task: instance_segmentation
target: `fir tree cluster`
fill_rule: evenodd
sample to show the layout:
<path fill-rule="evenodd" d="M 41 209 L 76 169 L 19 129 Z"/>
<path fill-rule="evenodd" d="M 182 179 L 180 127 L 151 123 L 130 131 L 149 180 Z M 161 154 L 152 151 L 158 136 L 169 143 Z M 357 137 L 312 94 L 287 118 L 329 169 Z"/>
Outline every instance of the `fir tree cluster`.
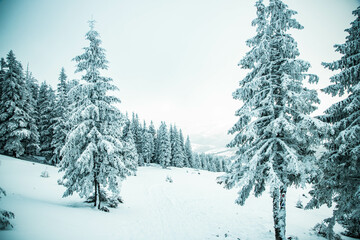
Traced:
<path fill-rule="evenodd" d="M 123 138 L 135 144 L 135 148 L 131 151 L 132 157 L 139 167 L 153 163 L 160 164 L 163 168 L 172 167 L 185 167 L 206 170 L 214 172 L 225 172 L 229 164 L 229 160 L 228 158 L 211 154 L 199 153 L 193 152 L 189 136 L 187 136 L 185 142 L 182 130 L 171 124 L 168 129 L 166 122 L 161 122 L 160 127 L 156 130 L 152 121 L 148 127 L 145 121 L 141 125 L 138 114 L 132 113 L 131 120 L 126 113 L 126 120 L 124 129 Z"/>
<path fill-rule="evenodd" d="M 28 67 L 24 73 L 22 64 L 17 60 L 13 51 L 10 51 L 5 59 L 1 57 L 0 84 L 0 107 L 1 105 L 0 124 L 1 133 L 0 142 L 0 149 L 1 153 L 16 157 L 27 156 L 43 156 L 49 164 L 57 165 L 60 161 L 60 150 L 64 144 L 67 133 L 70 127 L 66 125 L 67 119 L 67 114 L 69 110 L 68 91 L 76 81 L 68 82 L 67 77 L 63 68 L 61 69 L 57 91 L 54 91 L 51 86 L 44 82 L 39 85 L 37 79 L 33 76 Z"/>

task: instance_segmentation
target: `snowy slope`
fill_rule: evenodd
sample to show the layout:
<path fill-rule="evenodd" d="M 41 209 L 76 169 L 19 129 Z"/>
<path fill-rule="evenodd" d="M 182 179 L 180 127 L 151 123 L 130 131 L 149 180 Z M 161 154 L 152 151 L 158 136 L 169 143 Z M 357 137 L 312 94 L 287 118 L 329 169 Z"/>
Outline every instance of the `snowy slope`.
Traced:
<path fill-rule="evenodd" d="M 164 170 L 157 166 L 141 167 L 136 176 L 128 178 L 122 185 L 122 196 L 125 203 L 107 213 L 99 211 L 86 204 L 77 196 L 61 198 L 64 188 L 56 183 L 60 176 L 57 168 L 20 160 L 0 155 L 0 184 L 7 192 L 7 196 L 0 201 L 0 207 L 15 212 L 16 218 L 13 222 L 14 230 L 0 231 L 0 239 L 4 240 L 19 239 L 35 239 L 40 240 L 59 239 L 119 239 L 123 240 L 132 239 L 161 240 L 176 239 L 180 240 L 195 239 L 273 239 L 272 209 L 270 196 L 266 195 L 259 198 L 250 197 L 244 206 L 233 204 L 236 197 L 236 190 L 226 190 L 214 182 L 219 173 L 173 168 L 169 170 Z M 323 239 L 311 234 L 310 229 L 322 219 L 330 215 L 331 210 L 324 207 L 319 210 L 305 211 L 294 207 L 299 198 L 306 190 L 290 189 L 287 203 L 288 208 L 287 229 L 288 235 L 294 235 L 302 239 Z M 40 177 L 41 172 L 46 169 L 50 173 L 49 179 Z M 173 179 L 173 183 L 165 182 L 167 175 Z"/>
<path fill-rule="evenodd" d="M 236 150 L 237 149 L 231 148 L 216 148 L 218 149 L 214 149 L 204 152 L 207 154 L 211 154 L 219 156 L 227 157 L 231 158 L 235 156 Z"/>

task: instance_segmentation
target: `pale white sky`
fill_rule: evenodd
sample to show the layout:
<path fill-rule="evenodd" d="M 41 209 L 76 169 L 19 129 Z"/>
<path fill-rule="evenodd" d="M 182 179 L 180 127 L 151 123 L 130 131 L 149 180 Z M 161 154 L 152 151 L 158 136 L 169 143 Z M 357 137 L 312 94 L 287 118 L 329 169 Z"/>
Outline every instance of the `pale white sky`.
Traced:
<path fill-rule="evenodd" d="M 224 147 L 233 138 L 226 133 L 236 121 L 233 113 L 240 107 L 240 103 L 232 99 L 232 93 L 237 88 L 239 80 L 247 73 L 236 65 L 248 50 L 244 42 L 255 34 L 255 29 L 250 25 L 255 16 L 254 0 L 141 0 L 103 1 L 85 0 L 77 1 L 67 0 L 59 1 L 37 0 L 0 0 L 0 56 L 4 58 L 11 48 L 24 66 L 28 63 L 35 77 L 41 82 L 45 80 L 55 88 L 61 67 L 64 67 L 69 79 L 80 78 L 80 74 L 74 75 L 75 63 L 70 59 L 82 53 L 82 48 L 88 44 L 84 37 L 88 29 L 87 21 L 93 16 L 97 22 L 96 28 L 100 34 L 109 62 L 109 70 L 104 74 L 112 78 L 120 90 L 116 95 L 122 100 L 121 111 L 137 112 L 140 118 L 148 121 L 153 120 L 157 127 L 161 121 L 176 124 L 191 140 L 194 146 L 201 150 Z M 334 74 L 320 66 L 322 61 L 330 61 L 338 59 L 340 55 L 334 52 L 333 44 L 344 43 L 346 35 L 344 31 L 355 18 L 351 13 L 359 4 L 360 0 L 285 0 L 289 7 L 299 13 L 295 18 L 305 27 L 302 31 L 292 31 L 301 53 L 300 58 L 309 61 L 313 67 L 309 70 L 320 77 L 320 83 L 313 88 L 319 89 L 329 85 L 328 78 Z M 322 103 L 319 107 L 319 114 L 329 106 L 334 99 L 320 93 Z"/>

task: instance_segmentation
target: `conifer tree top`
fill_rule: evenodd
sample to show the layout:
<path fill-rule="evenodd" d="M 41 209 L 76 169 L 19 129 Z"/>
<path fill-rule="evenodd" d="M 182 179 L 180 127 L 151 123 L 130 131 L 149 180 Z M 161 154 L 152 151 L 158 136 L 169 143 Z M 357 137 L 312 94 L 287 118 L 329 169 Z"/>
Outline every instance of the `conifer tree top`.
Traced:
<path fill-rule="evenodd" d="M 78 63 L 75 73 L 85 71 L 88 73 L 83 75 L 82 79 L 88 82 L 95 82 L 99 79 L 100 74 L 99 70 L 107 70 L 108 68 L 106 57 L 105 54 L 105 49 L 100 47 L 101 42 L 99 33 L 94 29 L 94 25 L 95 21 L 91 20 L 89 23 L 90 30 L 86 34 L 86 39 L 90 41 L 90 46 L 84 47 L 85 53 L 75 57 L 74 60 Z M 107 81 L 111 79 L 102 78 L 102 80 Z"/>

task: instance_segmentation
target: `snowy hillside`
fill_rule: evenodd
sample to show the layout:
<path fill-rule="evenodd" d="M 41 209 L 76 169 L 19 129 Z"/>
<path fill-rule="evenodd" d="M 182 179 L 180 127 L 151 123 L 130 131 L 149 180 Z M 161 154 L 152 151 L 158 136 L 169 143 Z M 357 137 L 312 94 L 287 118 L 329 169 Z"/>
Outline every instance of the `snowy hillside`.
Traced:
<path fill-rule="evenodd" d="M 217 149 L 213 149 L 205 152 L 207 154 L 212 154 L 214 155 L 227 157 L 231 158 L 235 156 L 236 150 L 237 149 L 231 148 L 215 148 Z"/>
<path fill-rule="evenodd" d="M 200 239 L 274 239 L 272 216 L 272 202 L 268 195 L 257 198 L 251 196 L 243 207 L 235 204 L 236 190 L 225 190 L 214 181 L 221 174 L 184 168 L 172 168 L 166 171 L 156 165 L 148 167 L 140 167 L 136 176 L 128 178 L 122 185 L 121 195 L 125 202 L 116 209 L 111 209 L 110 213 L 101 212 L 85 203 L 76 195 L 66 198 L 61 197 L 65 189 L 56 183 L 60 176 L 57 168 L 36 163 L 28 162 L 0 155 L 0 184 L 7 192 L 7 196 L 0 201 L 1 207 L 15 213 L 16 218 L 12 221 L 14 229 L 0 232 L 0 239 L 4 240 L 19 239 L 62 239 L 123 239 L 170 240 Z M 306 190 L 290 189 L 287 204 L 288 210 L 287 227 L 288 235 L 296 236 L 300 239 L 322 239 L 312 234 L 310 230 L 316 223 L 329 216 L 331 212 L 328 208 L 305 211 L 294 207 L 300 196 L 305 203 L 306 199 L 302 195 Z M 41 172 L 46 169 L 49 173 L 49 178 L 40 177 Z M 166 181 L 167 175 L 173 179 L 172 184 Z M 339 233 L 340 229 L 338 225 L 336 229 Z"/>

